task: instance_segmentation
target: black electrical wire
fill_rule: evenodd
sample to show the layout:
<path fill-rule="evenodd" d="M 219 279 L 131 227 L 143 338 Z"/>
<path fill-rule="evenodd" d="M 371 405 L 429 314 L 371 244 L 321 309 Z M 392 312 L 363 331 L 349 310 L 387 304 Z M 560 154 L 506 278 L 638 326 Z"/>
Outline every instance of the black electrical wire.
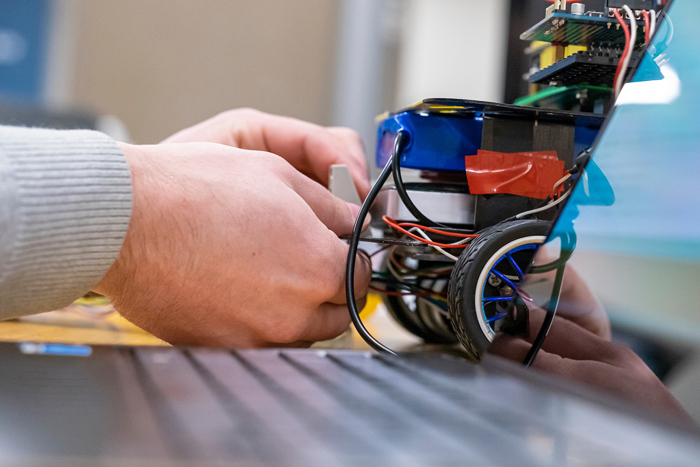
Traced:
<path fill-rule="evenodd" d="M 574 250 L 566 250 L 562 252 L 560 258 L 550 263 L 543 265 L 536 266 L 532 266 L 528 274 L 541 274 L 545 273 L 564 267 L 572 255 Z"/>
<path fill-rule="evenodd" d="M 552 293 L 548 306 L 547 306 L 545 318 L 541 327 L 523 363 L 526 367 L 530 367 L 534 361 L 546 338 L 551 328 L 560 299 L 565 266 L 561 266 L 557 270 Z"/>
<path fill-rule="evenodd" d="M 575 232 L 573 230 L 559 233 L 556 237 L 560 238 L 562 243 L 560 257 L 556 260 L 547 264 L 531 267 L 528 274 L 540 274 L 552 271 L 556 269 L 556 273 L 551 295 L 550 300 L 546 308 L 546 312 L 545 319 L 523 363 L 527 367 L 532 365 L 548 334 L 554 319 L 559 303 L 561 294 L 564 272 L 568 261 L 571 257 L 576 247 L 577 239 Z"/>
<path fill-rule="evenodd" d="M 433 221 L 426 217 L 413 203 L 404 185 L 401 173 L 401 155 L 408 142 L 408 135 L 404 132 L 400 131 L 397 135 L 392 162 L 394 182 L 398 193 L 402 201 L 411 214 L 422 224 L 432 227 L 448 228 L 447 226 Z"/>
<path fill-rule="evenodd" d="M 393 160 L 399 157 L 404 145 L 402 142 L 404 139 L 403 133 L 400 132 L 397 137 L 392 156 L 383 169 L 378 179 L 365 200 L 357 217 L 352 234 L 349 240 L 349 249 L 346 267 L 346 293 L 349 312 L 353 323 L 357 331 L 367 344 L 377 351 L 396 355 L 396 352 L 385 346 L 372 336 L 362 323 L 354 294 L 354 278 L 356 257 L 363 225 L 371 206 L 391 174 Z"/>

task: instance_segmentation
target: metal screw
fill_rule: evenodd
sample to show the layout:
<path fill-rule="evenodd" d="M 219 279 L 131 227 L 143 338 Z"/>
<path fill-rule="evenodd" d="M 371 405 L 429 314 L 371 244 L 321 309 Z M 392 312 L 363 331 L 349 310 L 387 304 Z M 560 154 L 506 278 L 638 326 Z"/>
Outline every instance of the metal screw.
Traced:
<path fill-rule="evenodd" d="M 500 286 L 503 282 L 501 278 L 494 274 L 491 274 L 488 279 L 488 282 L 490 286 L 496 287 Z"/>
<path fill-rule="evenodd" d="M 514 292 L 514 290 L 509 286 L 505 286 L 500 289 L 501 296 L 512 296 Z"/>

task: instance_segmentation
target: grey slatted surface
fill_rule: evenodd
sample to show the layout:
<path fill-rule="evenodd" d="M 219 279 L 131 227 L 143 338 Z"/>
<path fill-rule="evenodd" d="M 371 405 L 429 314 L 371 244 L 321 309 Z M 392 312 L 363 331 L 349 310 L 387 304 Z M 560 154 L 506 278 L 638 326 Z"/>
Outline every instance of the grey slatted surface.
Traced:
<path fill-rule="evenodd" d="M 447 356 L 380 357 L 360 352 L 275 350 L 231 352 L 199 349 L 143 348 L 96 348 L 92 358 L 22 355 L 8 345 L 0 347 L 0 413 L 3 454 L 0 465 L 90 465 L 99 457 L 102 465 L 216 465 L 223 461 L 252 466 L 453 465 L 695 465 L 700 456 L 697 437 L 678 431 L 668 430 L 585 401 L 547 391 L 506 375 L 489 374 L 480 368 Z"/>

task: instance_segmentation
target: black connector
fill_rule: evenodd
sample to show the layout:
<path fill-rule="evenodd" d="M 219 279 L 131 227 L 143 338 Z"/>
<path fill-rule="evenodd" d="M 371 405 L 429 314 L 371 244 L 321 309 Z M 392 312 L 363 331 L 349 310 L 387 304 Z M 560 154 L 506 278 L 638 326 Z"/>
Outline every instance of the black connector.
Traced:
<path fill-rule="evenodd" d="M 523 300 L 521 296 L 518 295 L 513 302 L 508 303 L 506 315 L 500 326 L 499 332 L 500 331 L 515 337 L 520 337 L 529 338 L 530 334 L 529 317 L 529 309 Z"/>
<path fill-rule="evenodd" d="M 655 4 L 654 0 L 606 0 L 606 11 L 610 11 L 610 9 L 619 9 L 626 5 L 633 10 L 655 10 Z"/>

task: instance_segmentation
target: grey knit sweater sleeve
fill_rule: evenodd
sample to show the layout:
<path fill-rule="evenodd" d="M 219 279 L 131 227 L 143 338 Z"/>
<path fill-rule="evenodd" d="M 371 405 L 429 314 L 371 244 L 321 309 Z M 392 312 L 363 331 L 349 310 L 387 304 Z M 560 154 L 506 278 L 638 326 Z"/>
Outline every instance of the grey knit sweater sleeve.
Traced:
<path fill-rule="evenodd" d="M 130 219 L 132 198 L 130 171 L 123 154 L 115 142 L 104 134 L 91 131 L 63 131 L 0 126 L 0 319 L 4 319 L 62 308 L 89 291 L 106 273 L 119 254 Z"/>

